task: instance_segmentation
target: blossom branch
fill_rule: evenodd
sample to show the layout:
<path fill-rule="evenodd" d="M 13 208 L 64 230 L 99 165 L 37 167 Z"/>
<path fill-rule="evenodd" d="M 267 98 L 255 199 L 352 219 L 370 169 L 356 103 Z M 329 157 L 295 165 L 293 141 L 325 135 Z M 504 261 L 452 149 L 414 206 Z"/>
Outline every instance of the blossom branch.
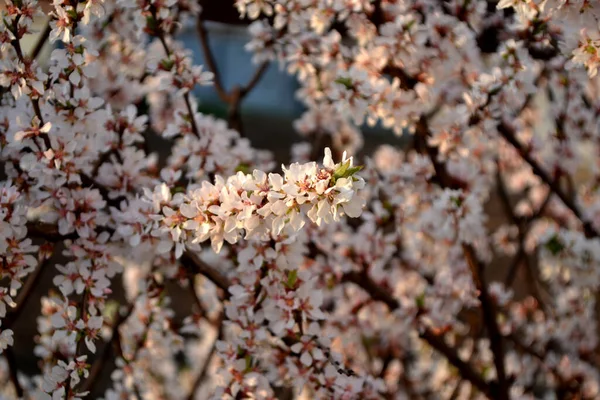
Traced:
<path fill-rule="evenodd" d="M 481 377 L 481 374 L 475 371 L 472 366 L 462 360 L 455 351 L 445 343 L 443 339 L 434 333 L 428 328 L 424 328 L 419 334 L 419 337 L 445 357 L 452 365 L 458 369 L 462 377 L 467 380 L 480 391 L 493 399 L 499 383 L 487 382 Z M 352 282 L 361 288 L 374 300 L 384 302 L 392 312 L 400 308 L 400 303 L 391 295 L 377 284 L 366 272 L 360 273 L 353 272 L 344 275 L 342 281 Z"/>
<path fill-rule="evenodd" d="M 494 303 L 490 298 L 486 282 L 483 276 L 484 268 L 483 264 L 478 260 L 474 248 L 469 244 L 463 243 L 462 248 L 476 288 L 479 292 L 478 297 L 481 304 L 484 322 L 487 328 L 490 340 L 490 344 L 494 357 L 494 362 L 498 378 L 498 398 L 502 400 L 508 400 L 509 396 L 508 392 L 510 384 L 506 376 L 505 368 L 504 364 L 505 360 L 505 355 L 503 341 L 496 318 L 496 311 Z M 422 147 L 424 147 L 434 167 L 439 184 L 443 187 L 450 188 L 462 188 L 463 184 L 448 173 L 443 163 L 438 160 L 438 154 L 436 148 L 426 143 L 426 138 L 430 136 L 429 128 L 425 117 L 421 117 L 416 134 L 422 138 Z"/>
<path fill-rule="evenodd" d="M 81 391 L 86 392 L 93 392 L 95 385 L 98 382 L 106 364 L 114 353 L 116 353 L 115 348 L 120 341 L 119 337 L 120 333 L 119 329 L 128 319 L 131 315 L 134 309 L 134 301 L 127 306 L 125 313 L 117 312 L 117 317 L 112 327 L 112 331 L 111 338 L 106 342 L 102 353 L 99 358 L 96 359 L 92 366 L 88 377 L 81 387 Z"/>
<path fill-rule="evenodd" d="M 505 122 L 501 122 L 498 126 L 498 131 L 505 140 L 512 145 L 524 161 L 531 167 L 533 172 L 537 176 L 548 186 L 550 190 L 560 198 L 563 203 L 579 220 L 583 225 L 584 231 L 588 237 L 596 237 L 599 235 L 590 222 L 584 220 L 582 212 L 568 194 L 564 192 L 560 186 L 538 163 L 531 155 L 529 151 L 525 147 L 517 138 L 514 129 Z"/>

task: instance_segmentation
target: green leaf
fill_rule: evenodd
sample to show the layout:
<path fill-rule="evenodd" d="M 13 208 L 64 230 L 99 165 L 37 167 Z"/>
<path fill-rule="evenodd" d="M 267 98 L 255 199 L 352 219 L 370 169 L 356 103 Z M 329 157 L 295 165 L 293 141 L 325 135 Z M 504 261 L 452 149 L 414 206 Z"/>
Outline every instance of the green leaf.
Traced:
<path fill-rule="evenodd" d="M 418 309 L 423 309 L 425 306 L 425 293 L 423 293 L 421 294 L 415 298 L 415 302 Z"/>
<path fill-rule="evenodd" d="M 463 201 L 460 197 L 456 196 L 458 197 L 452 197 L 451 199 L 453 202 L 457 207 L 461 207 Z"/>
<path fill-rule="evenodd" d="M 350 78 L 346 77 L 340 77 L 335 80 L 335 83 L 341 84 L 345 86 L 348 90 L 349 89 L 353 88 L 353 82 Z"/>
<path fill-rule="evenodd" d="M 348 169 L 350 166 L 350 160 L 347 160 L 347 161 L 339 165 L 335 171 L 333 176 L 334 178 L 334 182 L 338 179 L 343 178 L 346 173 Z"/>
<path fill-rule="evenodd" d="M 235 172 L 243 172 L 244 174 L 248 174 L 251 172 L 250 169 L 250 165 L 249 165 L 245 163 L 241 163 L 235 168 Z"/>
<path fill-rule="evenodd" d="M 165 59 L 164 58 L 161 62 L 161 67 L 166 71 L 170 71 L 173 67 L 175 63 L 173 60 Z"/>
<path fill-rule="evenodd" d="M 78 15 L 76 10 L 72 8 L 68 10 L 66 10 L 66 11 L 70 19 L 75 20 L 79 19 L 78 18 Z"/>
<path fill-rule="evenodd" d="M 344 178 L 348 178 L 352 176 L 358 172 L 363 169 L 363 166 L 350 166 L 351 160 L 346 160 L 344 163 L 340 164 L 334 172 L 332 179 L 332 183 L 335 184 L 338 179 Z"/>
<path fill-rule="evenodd" d="M 288 277 L 287 281 L 285 285 L 290 289 L 293 289 L 295 286 L 297 282 L 297 270 L 293 270 L 289 272 L 288 273 Z"/>
<path fill-rule="evenodd" d="M 555 256 L 559 254 L 565 247 L 556 234 L 549 241 L 544 244 L 545 248 L 549 251 Z"/>
<path fill-rule="evenodd" d="M 171 194 L 173 195 L 177 193 L 185 193 L 186 190 L 185 187 L 180 186 L 176 186 L 172 188 L 171 189 Z"/>
<path fill-rule="evenodd" d="M 590 54 L 594 55 L 596 52 L 596 48 L 592 45 L 590 44 L 585 47 L 585 51 L 589 54 Z"/>
<path fill-rule="evenodd" d="M 156 29 L 158 25 L 156 19 L 152 16 L 147 16 L 146 21 L 147 27 L 150 32 L 155 32 Z"/>
<path fill-rule="evenodd" d="M 245 355 L 246 351 L 246 350 L 239 346 L 238 345 L 237 352 L 237 356 L 239 357 L 243 357 Z"/>
<path fill-rule="evenodd" d="M 245 357 L 245 372 L 250 372 L 252 368 L 252 358 L 250 354 L 247 354 Z"/>
<path fill-rule="evenodd" d="M 363 169 L 363 166 L 354 166 L 347 169 L 346 176 L 343 177 L 348 177 L 352 176 Z"/>

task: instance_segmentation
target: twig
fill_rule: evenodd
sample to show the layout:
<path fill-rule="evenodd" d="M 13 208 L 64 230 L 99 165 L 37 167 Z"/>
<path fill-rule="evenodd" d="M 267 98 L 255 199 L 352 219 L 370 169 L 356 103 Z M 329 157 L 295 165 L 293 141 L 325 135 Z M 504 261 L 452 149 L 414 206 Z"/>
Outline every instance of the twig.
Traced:
<path fill-rule="evenodd" d="M 475 286 L 479 293 L 478 298 L 480 301 L 484 322 L 487 328 L 490 341 L 490 345 L 494 358 L 494 363 L 498 379 L 498 385 L 494 398 L 500 400 L 509 400 L 509 395 L 508 391 L 510 384 L 506 376 L 504 363 L 505 355 L 502 336 L 499 329 L 496 319 L 496 311 L 495 306 L 489 295 L 488 289 L 483 275 L 484 267 L 477 257 L 475 251 L 471 245 L 466 244 L 462 244 L 463 252 L 471 273 Z M 449 174 L 443 162 L 440 162 L 437 157 L 438 149 L 427 144 L 427 139 L 430 135 L 427 119 L 424 115 L 419 121 L 416 134 L 420 137 L 422 150 L 427 153 L 434 167 L 438 182 L 441 187 L 456 189 L 465 188 L 466 183 L 458 180 Z"/>
<path fill-rule="evenodd" d="M 229 127 L 237 131 L 243 136 L 243 128 L 240 113 L 240 105 L 243 100 L 257 85 L 268 68 L 269 62 L 265 61 L 258 67 L 246 85 L 242 86 L 236 85 L 229 92 L 224 88 L 219 70 L 213 53 L 210 46 L 207 30 L 204 25 L 204 21 L 200 15 L 197 21 L 197 30 L 205 62 L 208 68 L 214 75 L 213 80 L 214 86 L 218 96 L 222 101 L 228 105 L 228 117 Z"/>
<path fill-rule="evenodd" d="M 110 340 L 106 344 L 100 357 L 96 359 L 90 370 L 90 374 L 82 386 L 81 392 L 91 391 L 92 393 L 95 384 L 99 381 L 99 377 L 106 363 L 109 359 L 111 354 L 111 349 L 114 350 L 111 344 L 121 340 L 117 338 L 120 336 L 119 329 L 122 324 L 129 318 L 133 311 L 134 307 L 134 301 L 128 307 L 124 314 L 117 312 L 118 316 L 112 328 L 112 334 Z"/>
<path fill-rule="evenodd" d="M 458 355 L 455 350 L 450 347 L 437 335 L 427 328 L 418 336 L 425 341 L 433 348 L 442 354 L 454 367 L 458 369 L 462 376 L 480 391 L 491 398 L 496 398 L 492 395 L 495 391 L 493 389 L 499 385 L 493 382 L 489 383 L 484 380 L 481 376 L 472 366 L 461 359 Z M 343 281 L 351 282 L 362 288 L 372 299 L 385 303 L 388 307 L 392 311 L 400 308 L 400 303 L 392 296 L 384 290 L 365 273 L 357 273 L 353 272 L 345 275 Z"/>
<path fill-rule="evenodd" d="M 3 322 L 4 326 L 7 328 L 11 327 L 14 322 L 18 319 L 22 312 L 25 304 L 32 291 L 37 285 L 44 269 L 49 263 L 50 259 L 41 261 L 36 269 L 28 276 L 27 280 L 19 292 L 15 301 L 16 305 L 5 318 Z"/>
<path fill-rule="evenodd" d="M 208 354 L 207 354 L 205 363 L 202 368 L 199 374 L 194 381 L 191 388 L 190 393 L 187 399 L 189 400 L 193 400 L 196 392 L 205 378 L 208 372 L 208 369 L 211 363 L 212 358 L 216 351 L 216 346 L 218 341 L 222 339 L 223 335 L 223 331 L 224 325 L 223 326 L 224 313 L 221 313 L 218 320 L 218 329 L 216 337 L 212 345 Z"/>
<path fill-rule="evenodd" d="M 51 29 L 51 27 L 49 21 L 48 21 L 45 26 L 29 56 L 29 59 L 32 60 L 36 59 L 45 45 L 50 33 Z"/>
<path fill-rule="evenodd" d="M 584 221 L 582 212 L 572 199 L 564 192 L 560 186 L 540 165 L 531 155 L 529 151 L 525 147 L 517 138 L 514 129 L 504 121 L 498 125 L 497 130 L 504 139 L 512 145 L 521 157 L 532 169 L 533 173 L 541 179 L 550 189 L 553 193 L 557 195 L 567 208 L 569 208 L 575 216 L 579 219 L 583 226 L 586 236 L 591 237 L 597 237 L 598 233 L 589 222 Z"/>
<path fill-rule="evenodd" d="M 9 370 L 10 379 L 13 385 L 18 399 L 23 398 L 24 394 L 23 388 L 18 380 L 18 370 L 16 358 L 14 353 L 12 347 L 9 347 L 4 350 L 5 359 L 6 358 Z"/>
<path fill-rule="evenodd" d="M 199 17 L 197 23 L 197 30 L 206 65 L 213 74 L 213 81 L 215 89 L 220 99 L 229 104 L 229 95 L 223 87 L 218 68 L 208 40 L 208 34 L 204 25 L 204 20 Z"/>
<path fill-rule="evenodd" d="M 480 391 L 492 399 L 498 399 L 498 384 L 494 382 L 487 382 L 467 363 L 461 359 L 455 351 L 444 342 L 442 338 L 436 335 L 429 330 L 424 330 L 420 335 L 430 346 L 445 356 L 452 365 L 458 369 L 462 377 L 467 380 Z"/>
<path fill-rule="evenodd" d="M 483 276 L 484 265 L 477 259 L 474 249 L 469 245 L 463 243 L 463 251 L 472 275 L 476 287 L 479 292 L 479 298 L 482 310 L 484 322 L 487 328 L 490 341 L 490 346 L 494 357 L 493 357 L 498 379 L 498 388 L 497 399 L 505 400 L 509 399 L 508 389 L 510 384 L 506 376 L 504 363 L 505 355 L 503 340 L 496 318 L 496 308 L 489 294 L 486 282 Z"/>
<path fill-rule="evenodd" d="M 230 283 L 228 279 L 218 271 L 201 260 L 199 256 L 187 250 L 181 257 L 181 264 L 194 274 L 202 274 L 217 286 L 225 292 L 225 296 L 229 296 L 228 290 Z"/>
<path fill-rule="evenodd" d="M 252 77 L 246 85 L 241 88 L 240 93 L 240 98 L 242 99 L 246 97 L 254 88 L 260 81 L 265 72 L 267 71 L 270 64 L 268 61 L 265 61 L 256 69 Z"/>
<path fill-rule="evenodd" d="M 190 98 L 190 92 L 188 91 L 183 94 L 184 101 L 190 118 L 190 122 L 193 131 L 196 137 L 200 138 L 200 133 L 195 120 L 194 112 L 191 105 Z M 172 52 L 167 43 L 163 31 L 157 28 L 152 34 L 158 38 L 161 43 L 164 50 L 167 56 L 170 57 Z M 154 19 L 158 19 L 157 15 L 157 11 L 155 7 L 151 5 L 150 11 Z"/>

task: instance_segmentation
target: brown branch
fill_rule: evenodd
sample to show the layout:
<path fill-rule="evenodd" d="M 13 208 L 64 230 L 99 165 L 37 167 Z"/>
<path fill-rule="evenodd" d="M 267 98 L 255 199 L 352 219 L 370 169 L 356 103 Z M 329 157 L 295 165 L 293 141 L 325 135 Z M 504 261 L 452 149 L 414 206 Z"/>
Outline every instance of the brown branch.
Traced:
<path fill-rule="evenodd" d="M 200 133 L 195 120 L 194 114 L 195 114 L 192 108 L 190 100 L 190 92 L 188 91 L 183 94 L 184 101 L 190 118 L 190 122 L 193 131 L 196 137 L 200 138 Z M 172 52 L 167 43 L 165 37 L 165 32 L 158 28 L 151 32 L 151 36 L 152 35 L 158 38 L 167 56 L 170 57 Z M 151 6 L 149 10 L 155 20 L 159 20 L 157 13 L 156 7 Z"/>
<path fill-rule="evenodd" d="M 455 350 L 446 344 L 443 339 L 434 333 L 430 329 L 426 328 L 419 333 L 419 337 L 444 356 L 454 367 L 458 369 L 462 377 L 467 380 L 480 391 L 491 398 L 497 398 L 493 395 L 497 390 L 499 385 L 494 382 L 486 382 L 478 372 L 469 364 L 461 359 Z M 382 302 L 392 311 L 400 308 L 400 303 L 391 295 L 380 286 L 365 272 L 360 273 L 352 272 L 344 275 L 342 281 L 351 282 L 362 288 L 372 299 Z"/>
<path fill-rule="evenodd" d="M 16 305 L 5 318 L 3 322 L 4 326 L 8 328 L 12 326 L 22 313 L 25 304 L 32 291 L 36 288 L 43 271 L 49 263 L 50 259 L 40 261 L 36 269 L 28 276 L 27 280 L 19 292 L 15 301 Z"/>
<path fill-rule="evenodd" d="M 189 400 L 193 400 L 197 391 L 202 383 L 206 377 L 211 361 L 216 351 L 216 346 L 218 341 L 222 339 L 224 330 L 223 331 L 224 326 L 223 322 L 224 318 L 224 313 L 221 313 L 217 322 L 218 324 L 218 328 L 217 335 L 207 355 L 205 363 L 202 368 L 199 374 L 194 381 L 191 388 L 189 396 L 186 398 Z"/>
<path fill-rule="evenodd" d="M 508 390 L 510 383 L 507 378 L 504 365 L 505 355 L 502 336 L 500 332 L 496 318 L 496 312 L 495 305 L 490 297 L 485 279 L 483 275 L 484 267 L 477 257 L 475 251 L 471 245 L 463 244 L 462 248 L 476 288 L 479 292 L 478 296 L 482 310 L 484 322 L 487 328 L 490 341 L 490 345 L 494 358 L 494 363 L 498 379 L 497 391 L 494 398 L 500 400 L 509 400 L 509 395 Z M 421 151 L 428 155 L 434 167 L 437 179 L 441 187 L 455 189 L 463 189 L 467 187 L 466 183 L 459 180 L 448 173 L 444 163 L 438 160 L 438 152 L 437 148 L 430 146 L 427 142 L 430 132 L 428 125 L 428 121 L 426 116 L 422 116 L 417 125 L 417 129 L 416 134 L 419 136 Z"/>
<path fill-rule="evenodd" d="M 64 240 L 71 239 L 73 240 L 78 238 L 76 231 L 66 235 L 60 234 L 56 225 L 38 222 L 29 222 L 26 224 L 28 237 L 29 236 L 36 238 L 40 238 L 45 240 L 49 242 L 55 243 Z"/>
<path fill-rule="evenodd" d="M 256 69 L 253 75 L 247 84 L 240 89 L 240 99 L 245 98 L 254 88 L 260 81 L 266 71 L 267 71 L 270 64 L 268 61 L 265 61 Z"/>
<path fill-rule="evenodd" d="M 585 235 L 589 237 L 597 237 L 598 233 L 593 227 L 590 222 L 584 221 L 582 212 L 568 194 L 564 192 L 558 183 L 542 167 L 532 156 L 529 150 L 517 139 L 515 130 L 507 123 L 503 121 L 497 126 L 497 130 L 504 139 L 512 145 L 521 157 L 532 169 L 533 173 L 541 179 L 550 189 L 553 193 L 557 195 L 564 204 L 575 216 L 582 223 Z"/>
<path fill-rule="evenodd" d="M 400 308 L 400 302 L 386 291 L 371 278 L 365 270 L 361 272 L 350 272 L 345 274 L 342 279 L 342 282 L 350 282 L 355 284 L 360 287 L 374 300 L 382 302 L 387 305 L 390 310 L 395 310 Z"/>
<path fill-rule="evenodd" d="M 478 297 L 480 301 L 483 315 L 484 322 L 487 328 L 490 341 L 490 346 L 493 354 L 494 363 L 497 373 L 499 390 L 496 398 L 500 400 L 508 400 L 509 396 L 508 389 L 510 385 L 506 375 L 504 363 L 505 359 L 505 354 L 503 340 L 496 318 L 497 312 L 496 307 L 489 294 L 487 285 L 483 276 L 484 268 L 483 264 L 478 260 L 474 249 L 469 245 L 463 244 L 463 251 L 473 278 L 476 287 L 479 292 Z"/>
<path fill-rule="evenodd" d="M 440 353 L 456 368 L 457 368 L 462 377 L 491 399 L 500 399 L 498 392 L 500 388 L 498 383 L 494 382 L 487 382 L 482 378 L 480 374 L 475 371 L 467 362 L 463 361 L 453 349 L 445 343 L 443 339 L 429 330 L 425 330 L 424 332 L 420 333 L 420 337 L 426 341 L 429 345 Z"/>
<path fill-rule="evenodd" d="M 51 29 L 51 27 L 48 20 L 45 26 L 29 56 L 29 59 L 32 60 L 36 59 L 45 45 L 50 33 Z"/>
<path fill-rule="evenodd" d="M 208 68 L 214 75 L 213 81 L 215 89 L 220 99 L 225 102 L 229 103 L 230 96 L 223 87 L 219 72 L 212 50 L 211 50 L 208 38 L 208 34 L 204 25 L 204 21 L 200 16 L 197 22 L 197 30 L 201 46 L 204 56 L 204 60 Z"/>
<path fill-rule="evenodd" d="M 117 318 L 112 328 L 112 334 L 110 340 L 106 344 L 100 357 L 96 359 L 91 368 L 89 376 L 83 384 L 81 389 L 82 393 L 88 391 L 92 392 L 95 384 L 99 381 L 99 377 L 109 359 L 112 352 L 114 352 L 114 343 L 120 342 L 120 336 L 119 329 L 122 324 L 129 318 L 133 311 L 134 307 L 134 301 L 128 307 L 124 315 L 117 311 Z"/>
<path fill-rule="evenodd" d="M 225 296 L 228 298 L 229 294 L 228 290 L 230 283 L 226 276 L 222 275 L 221 273 L 211 266 L 202 261 L 200 257 L 190 251 L 186 251 L 182 256 L 180 261 L 184 267 L 194 274 L 199 274 L 203 275 L 225 292 Z"/>
<path fill-rule="evenodd" d="M 16 53 L 19 60 L 24 66 L 27 71 L 31 71 L 31 60 L 25 57 L 22 50 L 20 42 L 19 33 L 18 23 L 22 15 L 17 15 L 13 21 L 12 29 L 15 39 L 12 40 L 11 43 Z M 36 116 L 38 117 L 40 126 L 44 126 L 44 121 L 39 104 L 39 99 L 30 97 L 30 100 Z M 51 149 L 51 143 L 48 134 L 43 134 L 39 136 L 41 137 L 47 149 Z"/>
<path fill-rule="evenodd" d="M 18 380 L 18 369 L 16 357 L 12 348 L 13 347 L 9 347 L 4 350 L 4 354 L 7 361 L 9 372 L 10 379 L 14 387 L 18 399 L 23 398 L 24 394 L 24 390 L 19 381 Z"/>

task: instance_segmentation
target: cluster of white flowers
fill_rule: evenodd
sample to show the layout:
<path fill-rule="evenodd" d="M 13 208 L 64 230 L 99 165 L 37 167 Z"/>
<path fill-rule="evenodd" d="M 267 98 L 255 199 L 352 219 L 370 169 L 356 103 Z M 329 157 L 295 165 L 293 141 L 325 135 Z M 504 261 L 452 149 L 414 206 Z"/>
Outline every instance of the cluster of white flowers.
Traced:
<path fill-rule="evenodd" d="M 276 0 L 239 0 L 222 3 L 250 23 L 248 49 L 261 66 L 248 85 L 226 94 L 209 53 L 206 67 L 197 66 L 177 35 L 190 19 L 198 22 L 204 52 L 209 51 L 200 3 L 187 0 L 57 0 L 52 3 L 47 28 L 40 38 L 54 46 L 45 65 L 23 47 L 42 11 L 36 0 L 9 0 L 0 13 L 0 203 L 0 355 L 0 397 L 74 399 L 86 397 L 164 399 L 272 399 L 284 397 L 335 399 L 471 398 L 475 399 L 596 398 L 600 396 L 598 293 L 600 286 L 600 163 L 600 100 L 598 11 L 592 1 Z M 236 109 L 271 61 L 277 61 L 300 80 L 297 96 L 308 109 L 293 125 L 305 141 L 292 146 L 293 163 L 274 173 L 273 154 L 260 150 L 233 128 L 241 121 L 222 121 L 200 112 L 194 89 L 214 83 L 220 97 Z M 39 375 L 22 374 L 16 352 L 32 346 L 19 336 L 15 322 L 39 291 L 40 276 L 51 276 L 52 290 L 42 295 L 33 354 L 40 360 Z M 406 135 L 401 149 L 383 144 L 356 166 L 356 155 L 373 147 L 362 135 L 363 124 Z M 168 143 L 168 151 L 157 151 L 156 142 Z M 99 385 L 110 374 L 109 388 Z M 322 164 L 313 160 L 325 151 Z"/>

